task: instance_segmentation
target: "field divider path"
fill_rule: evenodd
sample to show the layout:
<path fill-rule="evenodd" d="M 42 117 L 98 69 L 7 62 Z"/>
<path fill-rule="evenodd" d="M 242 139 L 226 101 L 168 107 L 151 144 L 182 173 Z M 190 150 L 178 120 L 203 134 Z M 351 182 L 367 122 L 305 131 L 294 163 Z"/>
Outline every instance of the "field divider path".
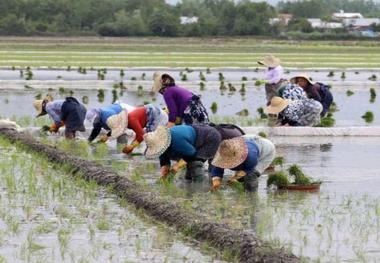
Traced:
<path fill-rule="evenodd" d="M 218 223 L 186 211 L 178 205 L 171 201 L 165 201 L 154 193 L 138 185 L 127 178 L 119 175 L 108 168 L 94 162 L 79 158 L 49 145 L 42 144 L 35 139 L 29 134 L 20 132 L 14 129 L 4 128 L 0 128 L 0 135 L 15 143 L 19 143 L 27 148 L 44 156 L 50 161 L 59 165 L 68 165 L 72 167 L 71 175 L 84 177 L 84 179 L 96 181 L 99 185 L 110 186 L 118 196 L 124 198 L 138 209 L 142 209 L 156 220 L 163 222 L 175 228 L 183 233 L 200 241 L 204 241 L 222 251 L 228 252 L 237 257 L 240 262 L 300 262 L 297 257 L 288 253 L 282 249 L 275 249 L 268 243 L 257 238 L 253 233 L 237 229 L 232 228 L 226 224 Z"/>

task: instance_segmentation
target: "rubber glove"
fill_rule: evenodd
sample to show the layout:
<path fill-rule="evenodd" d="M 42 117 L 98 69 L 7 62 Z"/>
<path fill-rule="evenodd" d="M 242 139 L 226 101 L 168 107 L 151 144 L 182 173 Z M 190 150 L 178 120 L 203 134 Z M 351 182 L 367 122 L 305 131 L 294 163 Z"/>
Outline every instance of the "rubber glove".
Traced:
<path fill-rule="evenodd" d="M 135 148 L 139 146 L 140 143 L 136 141 L 135 140 L 132 144 L 128 145 L 125 146 L 122 151 L 123 153 L 128 154 L 132 153 L 132 152 Z"/>
<path fill-rule="evenodd" d="M 170 172 L 170 167 L 168 166 L 162 166 L 160 170 L 161 176 L 160 174 L 160 179 L 165 180 L 168 176 Z"/>
<path fill-rule="evenodd" d="M 172 169 L 169 171 L 175 174 L 176 173 L 186 167 L 187 163 L 182 159 L 181 159 L 174 165 L 173 165 Z"/>
<path fill-rule="evenodd" d="M 213 177 L 212 180 L 212 185 L 210 189 L 210 191 L 215 191 L 219 190 L 222 184 L 222 178 L 218 177 Z"/>
<path fill-rule="evenodd" d="M 101 135 L 99 139 L 99 143 L 100 142 L 104 143 L 108 141 L 108 137 L 105 133 L 104 135 Z"/>

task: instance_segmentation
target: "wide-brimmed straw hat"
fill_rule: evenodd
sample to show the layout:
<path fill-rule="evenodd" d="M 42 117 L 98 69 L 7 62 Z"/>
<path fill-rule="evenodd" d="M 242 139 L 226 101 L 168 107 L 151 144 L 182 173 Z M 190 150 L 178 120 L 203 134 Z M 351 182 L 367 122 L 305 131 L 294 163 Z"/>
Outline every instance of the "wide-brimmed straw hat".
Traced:
<path fill-rule="evenodd" d="M 35 100 L 33 103 L 34 108 L 37 110 L 38 114 L 36 117 L 39 117 L 44 115 L 48 113 L 44 110 L 44 104 L 46 104 L 48 102 L 53 101 L 53 97 L 49 95 L 47 95 L 44 99 L 40 100 Z"/>
<path fill-rule="evenodd" d="M 235 137 L 235 138 L 222 141 L 218 149 L 212 162 L 212 165 L 220 168 L 227 169 L 231 169 L 236 167 L 243 163 L 246 159 L 248 155 L 248 148 L 244 138 L 242 137 Z"/>
<path fill-rule="evenodd" d="M 146 157 L 149 158 L 154 158 L 158 157 L 165 152 L 170 145 L 171 143 L 171 134 L 169 129 L 165 126 L 158 126 L 158 128 L 153 132 L 146 133 L 144 136 L 144 140 L 146 144 L 147 148 L 145 152 Z"/>
<path fill-rule="evenodd" d="M 290 81 L 292 83 L 296 83 L 297 78 L 303 78 L 307 80 L 311 85 L 314 85 L 314 83 L 306 73 L 301 73 L 303 74 L 299 74 L 291 78 Z"/>
<path fill-rule="evenodd" d="M 280 65 L 281 61 L 280 59 L 272 55 L 266 55 L 263 60 L 258 61 L 258 63 L 267 67 L 274 68 Z"/>
<path fill-rule="evenodd" d="M 128 127 L 128 113 L 126 110 L 122 110 L 119 114 L 114 115 L 108 118 L 106 122 L 108 126 L 111 130 L 111 136 L 114 140 L 115 139 L 125 133 Z"/>
<path fill-rule="evenodd" d="M 284 110 L 289 104 L 290 102 L 290 100 L 284 99 L 280 97 L 276 97 L 276 96 L 272 98 L 271 101 L 270 105 L 266 108 L 266 112 L 269 114 L 277 114 Z"/>

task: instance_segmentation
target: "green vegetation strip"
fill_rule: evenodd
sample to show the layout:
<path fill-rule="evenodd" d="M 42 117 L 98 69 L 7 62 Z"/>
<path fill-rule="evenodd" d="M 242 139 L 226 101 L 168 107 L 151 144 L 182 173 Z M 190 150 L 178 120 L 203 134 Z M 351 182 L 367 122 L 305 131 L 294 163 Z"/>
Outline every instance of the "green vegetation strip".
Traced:
<path fill-rule="evenodd" d="M 30 136 L 11 129 L 0 129 L 0 135 L 9 140 L 15 143 L 19 143 L 27 148 L 44 156 L 50 161 L 62 165 L 70 165 L 72 168 L 71 174 L 78 176 L 83 176 L 85 180 L 94 181 L 100 185 L 110 186 L 117 194 L 136 206 L 136 208 L 140 208 L 157 220 L 164 222 L 176 228 L 185 234 L 199 240 L 207 242 L 219 249 L 234 257 L 241 262 L 299 262 L 298 258 L 280 249 L 274 249 L 266 242 L 261 241 L 251 233 L 241 230 L 233 229 L 227 225 L 211 221 L 198 215 L 192 214 L 186 211 L 178 205 L 173 202 L 164 201 L 159 197 L 131 181 L 128 178 L 120 176 L 111 170 L 99 164 L 79 158 L 59 150 L 52 146 L 42 144 Z"/>
<path fill-rule="evenodd" d="M 1 38 L 0 43 L 0 66 L 4 67 L 19 66 L 24 67 L 28 66 L 37 67 L 41 66 L 54 67 L 82 66 L 105 67 L 109 66 L 118 67 L 161 67 L 165 66 L 198 67 L 257 67 L 257 61 L 267 54 L 272 53 L 281 58 L 284 66 L 302 68 L 380 68 L 380 46 L 377 42 L 353 41 L 327 42 L 323 41 L 280 41 L 249 38 L 232 39 L 228 38 L 176 38 L 172 39 L 166 38 L 123 38 L 119 39 L 109 38 L 105 39 L 97 38 L 70 38 L 66 39 L 54 38 Z"/>

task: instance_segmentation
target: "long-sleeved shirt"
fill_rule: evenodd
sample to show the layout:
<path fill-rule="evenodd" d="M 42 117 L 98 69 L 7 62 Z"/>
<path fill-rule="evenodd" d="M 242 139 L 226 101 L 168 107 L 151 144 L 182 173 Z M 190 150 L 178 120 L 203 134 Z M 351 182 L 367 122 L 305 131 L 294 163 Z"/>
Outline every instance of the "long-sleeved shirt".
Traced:
<path fill-rule="evenodd" d="M 88 139 L 90 142 L 94 140 L 99 134 L 102 128 L 103 128 L 108 131 L 110 131 L 110 129 L 107 124 L 107 120 L 108 118 L 121 112 L 122 111 L 122 107 L 118 104 L 112 104 L 112 105 L 105 107 L 101 108 L 100 111 L 100 115 L 94 123 L 93 125 L 93 129 Z"/>
<path fill-rule="evenodd" d="M 164 99 L 169 111 L 169 122 L 175 122 L 177 117 L 183 118 L 182 117 L 182 116 L 189 102 L 193 96 L 193 93 L 186 89 L 181 87 L 176 86 L 172 86 L 167 88 L 166 88 L 163 94 Z"/>
<path fill-rule="evenodd" d="M 282 78 L 283 74 L 283 70 L 282 66 L 278 65 L 280 66 L 278 66 L 274 68 L 270 68 L 266 69 L 265 74 L 265 78 L 269 84 L 277 84 Z"/>
<path fill-rule="evenodd" d="M 231 170 L 236 171 L 243 171 L 248 174 L 250 172 L 254 170 L 258 163 L 260 154 L 258 146 L 254 140 L 246 139 L 245 139 L 248 149 L 248 155 L 244 162 L 239 165 L 238 166 L 231 169 Z M 211 171 L 212 177 L 220 177 L 222 178 L 224 174 L 224 169 L 222 168 L 217 167 L 213 166 Z"/>
<path fill-rule="evenodd" d="M 147 123 L 147 119 L 146 108 L 143 106 L 136 108 L 130 112 L 128 114 L 128 128 L 133 130 L 134 131 L 136 135 L 135 140 L 140 143 L 143 141 L 144 129 Z"/>
<path fill-rule="evenodd" d="M 47 113 L 52 119 L 56 125 L 59 125 L 61 121 L 61 113 L 62 105 L 64 102 L 64 100 L 56 100 L 54 101 L 46 103 L 45 110 Z"/>
<path fill-rule="evenodd" d="M 196 141 L 196 133 L 195 129 L 191 126 L 185 125 L 178 125 L 170 128 L 171 138 L 171 143 L 169 147 L 160 157 L 160 166 L 170 165 L 170 160 L 187 159 L 196 156 L 196 147 L 195 149 Z"/>

